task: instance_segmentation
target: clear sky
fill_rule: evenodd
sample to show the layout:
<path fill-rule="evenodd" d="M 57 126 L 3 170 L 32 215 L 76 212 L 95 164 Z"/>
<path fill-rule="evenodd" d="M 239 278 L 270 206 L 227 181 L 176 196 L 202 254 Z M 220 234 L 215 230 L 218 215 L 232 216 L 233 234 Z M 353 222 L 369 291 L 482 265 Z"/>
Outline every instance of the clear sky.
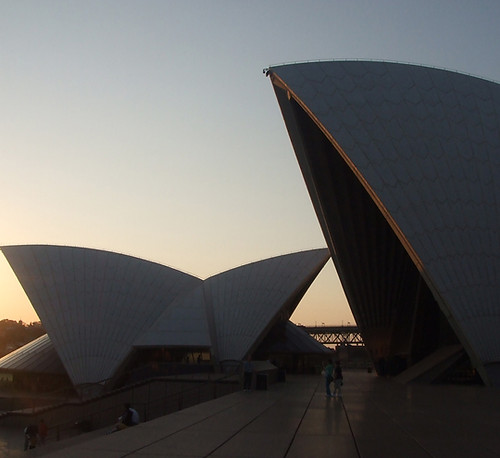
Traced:
<path fill-rule="evenodd" d="M 291 146 L 269 79 L 262 74 L 262 68 L 278 63 L 335 58 L 376 59 L 417 63 L 456 70 L 500 81 L 500 1 L 435 0 L 225 1 L 114 0 L 56 1 L 0 0 L 0 245 L 23 244 L 60 244 L 105 249 L 159 262 L 203 278 L 246 263 L 291 252 L 326 246 Z M 291 319 L 301 324 L 344 324 L 353 320 L 330 260 Z M 38 319 L 6 261 L 0 253 L 0 317 L 30 322 Z"/>

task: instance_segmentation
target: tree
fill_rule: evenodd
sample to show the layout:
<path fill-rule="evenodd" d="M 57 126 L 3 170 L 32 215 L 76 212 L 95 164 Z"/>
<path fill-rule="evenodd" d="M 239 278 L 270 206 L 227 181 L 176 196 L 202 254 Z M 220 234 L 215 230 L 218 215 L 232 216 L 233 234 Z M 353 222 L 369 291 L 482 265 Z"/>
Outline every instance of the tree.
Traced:
<path fill-rule="evenodd" d="M 27 324 L 20 320 L 18 322 L 8 319 L 0 320 L 0 357 L 5 355 L 26 344 L 45 334 L 46 332 L 40 322 L 32 322 Z"/>

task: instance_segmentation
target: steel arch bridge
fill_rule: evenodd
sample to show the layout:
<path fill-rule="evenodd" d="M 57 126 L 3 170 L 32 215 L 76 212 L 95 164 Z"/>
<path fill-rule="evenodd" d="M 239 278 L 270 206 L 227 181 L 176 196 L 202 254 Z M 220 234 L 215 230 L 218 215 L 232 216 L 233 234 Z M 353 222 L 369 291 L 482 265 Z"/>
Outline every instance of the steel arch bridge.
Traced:
<path fill-rule="evenodd" d="M 355 346 L 359 347 L 364 346 L 364 343 L 357 326 L 331 326 L 328 325 L 324 326 L 302 326 L 302 328 L 316 340 L 325 345 L 348 346 Z"/>

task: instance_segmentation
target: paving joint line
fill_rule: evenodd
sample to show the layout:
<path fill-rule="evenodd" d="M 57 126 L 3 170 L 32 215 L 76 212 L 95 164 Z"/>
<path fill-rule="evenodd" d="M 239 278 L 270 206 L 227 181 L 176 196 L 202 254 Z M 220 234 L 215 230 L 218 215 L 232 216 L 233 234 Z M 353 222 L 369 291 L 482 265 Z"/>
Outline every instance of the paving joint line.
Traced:
<path fill-rule="evenodd" d="M 146 448 L 180 432 L 200 423 L 206 420 L 219 414 L 220 413 L 230 409 L 244 402 L 244 400 L 242 400 L 232 405 L 206 416 L 201 419 L 183 427 L 149 443 L 138 448 L 128 452 L 120 456 L 120 458 L 124 458 L 130 456 L 135 453 Z"/>
<path fill-rule="evenodd" d="M 284 458 L 286 458 L 294 442 L 301 425 L 307 412 L 318 389 L 319 383 L 320 382 L 318 382 L 311 396 L 297 427 L 288 446 L 286 452 L 285 450 Z"/>
<path fill-rule="evenodd" d="M 210 456 L 216 451 L 227 443 L 238 434 L 258 418 L 264 413 L 273 407 L 274 403 L 273 401 L 269 406 L 260 412 L 253 418 L 248 422 L 245 424 L 229 437 L 212 450 L 206 455 L 202 458 L 206 458 Z"/>

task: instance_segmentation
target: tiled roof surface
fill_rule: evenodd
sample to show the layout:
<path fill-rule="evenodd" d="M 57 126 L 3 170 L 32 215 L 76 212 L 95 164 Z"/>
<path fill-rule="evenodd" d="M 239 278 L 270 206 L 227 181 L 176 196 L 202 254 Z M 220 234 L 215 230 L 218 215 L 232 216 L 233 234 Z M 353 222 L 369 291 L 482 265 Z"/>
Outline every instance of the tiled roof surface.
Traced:
<path fill-rule="evenodd" d="M 349 61 L 334 61 L 278 66 L 270 69 L 333 137 L 404 235 L 421 261 L 426 274 L 445 301 L 452 315 L 484 362 L 500 360 L 500 342 L 497 335 L 500 324 L 500 207 L 500 85 L 483 79 L 444 70 L 420 66 L 383 62 Z"/>

